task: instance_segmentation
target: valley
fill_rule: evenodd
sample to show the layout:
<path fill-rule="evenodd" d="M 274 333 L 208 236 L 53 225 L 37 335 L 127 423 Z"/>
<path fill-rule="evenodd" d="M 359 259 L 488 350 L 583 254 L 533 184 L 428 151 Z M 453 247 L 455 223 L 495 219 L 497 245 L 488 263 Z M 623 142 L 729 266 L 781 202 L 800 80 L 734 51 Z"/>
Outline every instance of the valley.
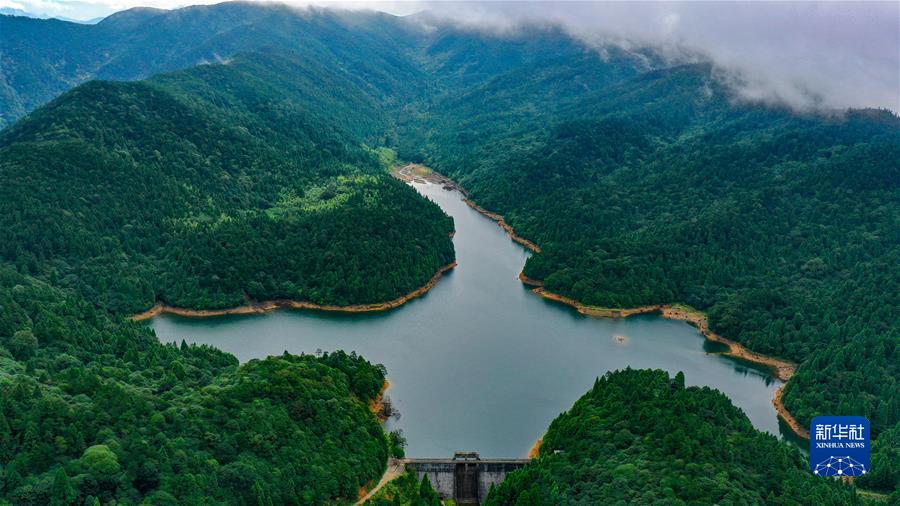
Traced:
<path fill-rule="evenodd" d="M 759 98 L 713 54 L 675 57 L 664 47 L 594 38 L 562 21 L 517 21 L 503 30 L 483 29 L 429 11 L 410 14 L 241 2 L 171 9 L 134 8 L 112 14 L 94 25 L 0 14 L 0 504 L 347 504 L 384 485 L 368 498 L 377 506 L 438 503 L 435 488 L 408 473 L 384 484 L 400 457 L 421 461 L 474 450 L 489 459 L 518 459 L 484 504 L 712 503 L 837 505 L 900 500 L 900 305 L 900 117 L 882 105 L 834 108 L 830 89 Z M 872 469 L 851 483 L 813 477 L 802 451 L 811 419 L 821 415 L 865 416 L 871 423 Z M 830 86 L 858 75 L 848 70 Z"/>
<path fill-rule="evenodd" d="M 410 184 L 424 196 L 437 203 L 455 222 L 454 245 L 458 266 L 422 297 L 384 314 L 339 314 L 286 310 L 263 315 L 233 316 L 199 319 L 166 314 L 148 320 L 161 340 L 212 346 L 235 355 L 243 362 L 284 352 L 312 354 L 344 349 L 385 365 L 392 386 L 387 394 L 399 417 L 387 420 L 387 430 L 402 429 L 408 441 L 407 457 L 448 457 L 457 451 L 476 451 L 486 458 L 522 458 L 556 415 L 567 408 L 603 372 L 629 367 L 684 371 L 688 384 L 711 386 L 724 392 L 747 414 L 757 428 L 778 436 L 783 432 L 771 400 L 782 383 L 770 370 L 705 350 L 704 336 L 693 327 L 652 314 L 618 318 L 595 318 L 582 315 L 562 305 L 542 300 L 522 285 L 517 276 L 531 251 L 510 240 L 505 230 L 467 204 L 463 195 L 444 178 L 434 173 L 431 180 Z M 626 343 L 615 340 L 618 335 L 628 336 Z"/>

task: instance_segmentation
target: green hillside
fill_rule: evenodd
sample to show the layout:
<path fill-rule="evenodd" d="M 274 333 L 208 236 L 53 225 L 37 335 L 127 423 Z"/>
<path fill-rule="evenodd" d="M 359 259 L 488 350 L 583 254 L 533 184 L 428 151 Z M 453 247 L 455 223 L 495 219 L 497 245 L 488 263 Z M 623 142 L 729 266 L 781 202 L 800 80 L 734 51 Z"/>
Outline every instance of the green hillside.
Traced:
<path fill-rule="evenodd" d="M 373 386 L 384 373 L 358 359 L 275 358 L 238 369 L 233 358 L 210 349 L 159 346 L 151 334 L 123 319 L 160 301 L 189 308 L 222 308 L 262 299 L 288 298 L 340 305 L 387 301 L 420 286 L 453 257 L 451 220 L 405 185 L 387 176 L 377 148 L 393 148 L 402 159 L 424 162 L 459 181 L 479 205 L 503 215 L 518 233 L 542 246 L 523 269 L 550 290 L 589 304 L 618 307 L 682 302 L 708 313 L 713 330 L 759 352 L 799 362 L 783 401 L 802 424 L 817 415 L 864 415 L 871 419 L 880 469 L 900 467 L 895 444 L 900 426 L 900 300 L 900 118 L 885 110 L 799 113 L 772 105 L 740 102 L 706 63 L 672 67 L 650 49 L 594 48 L 546 26 L 500 34 L 461 29 L 422 18 L 228 3 L 168 11 L 133 8 L 93 26 L 0 16 L 0 197 L 0 271 L 3 275 L 0 333 L 4 394 L 0 430 L 5 456 L 1 494 L 15 503 L 45 504 L 52 493 L 133 502 L 158 493 L 209 501 L 318 503 L 355 494 L 354 488 L 379 474 L 386 452 L 381 432 L 359 405 L 374 392 L 344 385 L 359 373 Z M 717 498 L 721 502 L 789 502 L 809 494 L 825 504 L 851 500 L 851 491 L 805 480 L 795 452 L 756 431 L 718 392 L 683 388 L 654 372 L 630 372 L 609 376 L 551 428 L 544 457 L 496 492 L 496 502 L 553 503 Z M 242 396 L 281 374 L 308 379 L 302 402 L 276 396 Z M 898 489 L 898 474 L 878 471 L 859 483 L 887 493 Z M 683 413 L 699 433 L 666 443 L 675 421 L 666 412 Z M 280 424 L 268 434 L 245 436 L 256 425 L 229 422 L 239 415 Z M 692 458 L 709 480 L 683 480 Z M 772 459 L 774 472 L 766 474 L 750 454 Z M 593 458 L 602 453 L 619 463 L 599 469 Z M 347 441 L 345 423 L 365 430 Z M 295 445 L 281 431 L 305 433 Z M 156 462 L 155 471 L 134 467 L 143 460 Z M 601 407 L 610 401 L 623 422 Z"/>
<path fill-rule="evenodd" d="M 388 176 L 380 154 L 366 145 L 381 145 L 389 129 L 379 100 L 334 68 L 315 64 L 289 52 L 269 51 L 239 58 L 226 65 L 204 66 L 142 82 L 122 83 L 95 81 L 79 86 L 0 133 L 0 381 L 0 501 L 29 505 L 58 504 L 319 504 L 355 500 L 359 487 L 381 476 L 388 453 L 388 439 L 366 405 L 383 385 L 385 370 L 360 358 L 339 353 L 317 358 L 283 355 L 238 366 L 236 358 L 207 347 L 161 345 L 152 331 L 125 318 L 160 301 L 196 309 L 240 305 L 251 299 L 289 298 L 341 305 L 391 300 L 425 284 L 441 266 L 453 260 L 452 220 L 406 185 Z"/>
<path fill-rule="evenodd" d="M 274 47 L 302 53 L 317 62 L 336 66 L 349 64 L 359 72 L 357 80 L 375 91 L 396 90 L 416 81 L 417 70 L 404 56 L 408 41 L 396 18 L 390 15 L 341 13 L 319 9 L 295 9 L 285 5 L 231 2 L 210 6 L 192 6 L 170 11 L 145 8 L 137 8 L 112 14 L 95 25 L 89 25 L 0 15 L 0 111 L 0 129 L 74 86 L 92 79 L 131 80 L 146 78 L 155 74 L 211 63 L 227 61 L 236 54 Z"/>
<path fill-rule="evenodd" d="M 849 111 L 831 116 L 799 115 L 786 110 L 734 103 L 707 66 L 697 65 L 647 72 L 577 96 L 566 96 L 510 120 L 502 114 L 460 115 L 452 99 L 433 106 L 432 114 L 443 122 L 439 142 L 423 143 L 415 155 L 461 182 L 480 205 L 504 215 L 517 232 L 543 248 L 525 264 L 525 275 L 543 281 L 549 290 L 592 305 L 627 308 L 647 304 L 685 303 L 709 313 L 712 329 L 759 352 L 800 362 L 797 378 L 788 385 L 784 402 L 804 425 L 818 414 L 863 414 L 872 420 L 875 433 L 897 426 L 900 416 L 898 354 L 900 280 L 894 266 L 900 262 L 900 163 L 900 119 L 886 111 Z M 501 95 L 518 104 L 552 89 L 566 89 L 565 83 L 503 80 L 503 73 L 463 92 L 469 110 L 489 110 Z M 542 72 L 554 76 L 558 61 Z"/>
<path fill-rule="evenodd" d="M 329 69 L 298 63 L 292 55 L 260 54 L 226 65 L 206 66 L 137 83 L 92 82 L 73 90 L 0 134 L 0 172 L 3 178 L 0 256 L 23 271 L 78 290 L 98 305 L 119 313 L 138 313 L 159 301 L 190 308 L 217 308 L 245 304 L 245 300 L 292 299 L 339 305 L 381 302 L 399 297 L 425 284 L 441 266 L 452 261 L 451 220 L 407 186 L 389 177 L 376 154 L 362 144 L 383 135 L 384 125 L 373 99 Z"/>
<path fill-rule="evenodd" d="M 0 265 L 0 429 L 2 499 L 20 505 L 117 503 L 136 504 L 145 498 L 147 504 L 274 503 L 321 504 L 337 498 L 355 498 L 359 486 L 381 475 L 387 455 L 387 439 L 365 403 L 380 391 L 385 371 L 360 358 L 339 353 L 320 357 L 287 355 L 249 362 L 239 367 L 234 357 L 208 347 L 163 345 L 147 327 L 110 316 L 72 291 L 54 287 Z"/>
<path fill-rule="evenodd" d="M 798 504 L 839 505 L 860 504 L 853 489 L 838 482 L 817 479 L 809 475 L 804 458 L 797 450 L 781 443 L 773 436 L 756 431 L 746 416 L 718 391 L 703 387 L 685 387 L 682 373 L 671 379 L 664 371 L 628 370 L 607 374 L 567 412 L 553 421 L 543 440 L 540 458 L 510 475 L 499 488 L 493 489 L 485 503 L 491 505 L 634 504 Z"/>

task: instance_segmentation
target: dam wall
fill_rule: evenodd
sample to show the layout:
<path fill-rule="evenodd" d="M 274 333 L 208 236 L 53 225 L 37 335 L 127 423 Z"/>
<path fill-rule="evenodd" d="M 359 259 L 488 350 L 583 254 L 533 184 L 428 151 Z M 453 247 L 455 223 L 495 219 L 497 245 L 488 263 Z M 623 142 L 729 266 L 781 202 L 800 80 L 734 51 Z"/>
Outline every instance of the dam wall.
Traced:
<path fill-rule="evenodd" d="M 483 459 L 472 453 L 458 453 L 453 459 L 406 459 L 404 462 L 406 469 L 415 471 L 419 480 L 427 476 L 432 486 L 442 499 L 453 499 L 458 504 L 479 504 L 486 498 L 491 486 L 501 484 L 509 473 L 522 467 L 530 461 L 526 459 Z"/>

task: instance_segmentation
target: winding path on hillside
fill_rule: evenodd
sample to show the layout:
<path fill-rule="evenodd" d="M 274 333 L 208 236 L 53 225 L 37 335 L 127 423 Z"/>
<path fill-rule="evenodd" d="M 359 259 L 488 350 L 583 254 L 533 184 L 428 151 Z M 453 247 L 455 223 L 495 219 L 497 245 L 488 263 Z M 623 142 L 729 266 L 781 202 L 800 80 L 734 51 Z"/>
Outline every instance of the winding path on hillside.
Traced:
<path fill-rule="evenodd" d="M 355 503 L 355 506 L 361 505 L 376 495 L 386 484 L 402 475 L 405 471 L 405 467 L 402 460 L 390 458 L 387 462 L 386 470 L 377 485 L 369 491 Z"/>

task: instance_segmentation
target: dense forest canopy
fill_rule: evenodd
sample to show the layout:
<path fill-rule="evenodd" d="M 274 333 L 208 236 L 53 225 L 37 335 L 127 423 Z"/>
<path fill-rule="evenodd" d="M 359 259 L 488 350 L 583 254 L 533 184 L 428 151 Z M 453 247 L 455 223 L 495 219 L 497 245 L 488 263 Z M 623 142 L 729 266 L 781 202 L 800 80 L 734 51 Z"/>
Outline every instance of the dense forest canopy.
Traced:
<path fill-rule="evenodd" d="M 380 391 L 385 371 L 357 356 L 338 353 L 319 357 L 283 355 L 239 365 L 234 357 L 205 346 L 162 344 L 147 327 L 108 314 L 74 291 L 55 287 L 2 265 L 0 275 L 0 493 L 5 501 L 22 505 L 69 504 L 135 504 L 145 499 L 148 504 L 207 504 L 224 502 L 250 504 L 321 504 L 337 498 L 355 498 L 358 487 L 381 475 L 388 452 L 388 441 L 366 403 Z"/>
<path fill-rule="evenodd" d="M 421 71 L 403 56 L 409 40 L 404 31 L 397 29 L 398 19 L 390 15 L 342 13 L 318 9 L 301 10 L 278 4 L 261 5 L 248 2 L 230 2 L 212 6 L 191 6 L 171 11 L 146 8 L 137 8 L 112 14 L 95 25 L 0 15 L 0 55 L 4 64 L 0 67 L 0 129 L 70 88 L 92 79 L 133 80 L 201 64 L 225 62 L 238 53 L 273 47 L 289 49 L 308 55 L 308 60 L 328 65 L 332 70 L 350 64 L 359 73 L 343 76 L 385 99 L 396 98 L 413 83 L 421 81 Z"/>
<path fill-rule="evenodd" d="M 228 65 L 204 66 L 138 83 L 91 82 L 71 91 L 0 134 L 0 171 L 5 183 L 0 190 L 0 256 L 21 270 L 78 290 L 103 307 L 123 314 L 143 311 L 158 301 L 190 308 L 231 307 L 253 300 L 292 299 L 339 305 L 380 302 L 399 297 L 426 283 L 440 267 L 452 261 L 451 220 L 405 185 L 388 176 L 378 153 L 364 147 L 364 135 L 344 130 L 329 114 L 337 114 L 356 129 L 377 136 L 383 121 L 374 111 L 373 99 L 330 69 L 303 63 L 297 54 L 251 54 Z M 329 98 L 319 98 L 325 85 Z"/>
<path fill-rule="evenodd" d="M 781 443 L 775 437 L 755 430 L 745 415 L 718 391 L 703 387 L 685 387 L 683 373 L 671 378 L 662 370 L 628 370 L 611 372 L 597 380 L 593 388 L 568 411 L 552 422 L 544 438 L 539 458 L 509 476 L 501 485 L 490 493 L 485 505 L 642 504 L 799 504 L 836 505 L 861 504 L 852 488 L 836 481 L 810 479 L 806 461 L 797 449 Z"/>
<path fill-rule="evenodd" d="M 783 112 L 733 106 L 716 95 L 686 111 L 676 103 L 687 103 L 706 73 L 703 68 L 685 68 L 641 78 L 627 86 L 629 100 L 621 100 L 619 88 L 607 91 L 593 115 L 560 112 L 568 118 L 530 140 L 513 133 L 472 149 L 472 143 L 436 143 L 432 163 L 440 167 L 444 157 L 451 161 L 446 167 L 468 187 L 476 201 L 503 213 L 520 234 L 539 243 L 543 252 L 528 259 L 524 274 L 543 281 L 548 289 L 592 305 L 619 307 L 682 302 L 709 312 L 712 329 L 761 352 L 802 362 L 824 344 L 847 348 L 842 354 L 871 355 L 863 343 L 881 340 L 880 355 L 856 361 L 859 380 L 848 386 L 839 381 L 837 353 L 819 353 L 818 379 L 833 382 L 829 401 L 816 407 L 817 412 L 864 412 L 880 431 L 900 420 L 895 347 L 900 330 L 896 295 L 900 290 L 896 267 L 900 258 L 900 215 L 896 191 L 900 182 L 900 131 L 897 118 L 887 113 L 852 112 L 836 119 L 797 117 Z M 786 394 L 787 406 L 800 408 L 809 392 L 798 382 Z M 490 138 L 497 125 L 488 124 L 472 138 Z M 816 410 L 798 409 L 802 422 L 808 422 Z M 835 399 L 839 396 L 858 399 L 853 408 Z M 814 374 L 802 364 L 799 376 Z M 523 139 L 515 148 L 496 148 Z M 632 95 L 647 95 L 631 104 Z"/>
<path fill-rule="evenodd" d="M 385 301 L 420 286 L 453 256 L 450 219 L 384 172 L 392 149 L 403 159 L 425 162 L 460 181 L 480 205 L 502 214 L 518 233 L 542 246 L 523 269 L 550 290 L 593 305 L 622 307 L 683 302 L 708 313 L 713 330 L 760 352 L 799 362 L 783 402 L 804 425 L 816 414 L 866 415 L 873 423 L 876 461 L 900 467 L 895 444 L 900 426 L 900 300 L 900 191 L 900 119 L 889 111 L 865 110 L 802 115 L 778 107 L 737 101 L 707 64 L 669 66 L 650 51 L 588 47 L 557 29 L 532 27 L 499 35 L 439 25 L 423 31 L 416 18 L 228 3 L 169 11 L 135 9 L 111 16 L 95 26 L 0 16 L 0 128 L 0 198 L 0 261 L 16 286 L 39 286 L 65 299 L 45 332 L 34 323 L 46 320 L 37 305 L 10 312 L 0 337 L 8 354 L 6 383 L 27 381 L 45 390 L 56 384 L 54 369 L 36 362 L 70 326 L 84 349 L 81 368 L 93 368 L 91 356 L 126 343 L 142 332 L 119 320 L 158 301 L 193 308 L 225 308 L 252 299 L 292 298 L 339 305 Z M 78 461 L 108 460 L 99 444 L 122 460 L 126 455 L 97 424 L 68 446 L 67 460 L 8 472 L 2 494 L 38 494 L 55 481 L 83 492 Z M 232 357 L 194 366 L 211 383 L 236 373 Z M 112 381 L 141 386 L 140 373 L 103 367 L 90 390 Z M 356 478 L 315 492 L 315 498 L 341 496 L 378 470 L 367 464 Z M 26 428 L 9 420 L 36 416 L 41 408 L 32 402 L 15 415 L 6 412 L 10 441 L 24 441 Z M 888 493 L 898 487 L 898 474 L 884 471 L 859 481 Z M 88 308 L 107 324 L 80 329 L 82 313 L 68 306 Z M 212 350 L 152 348 L 174 354 L 216 356 Z M 131 80 L 184 68 L 137 82 L 91 81 L 45 103 L 90 78 Z M 189 380 L 170 376 L 172 387 L 204 391 Z M 745 445 L 769 449 L 778 445 L 748 436 Z M 258 497 L 275 499 L 287 491 L 260 490 Z M 797 489 L 782 482 L 769 484 L 786 495 Z M 756 498 L 760 481 L 737 493 Z M 779 476 L 793 475 L 793 464 L 783 465 Z M 247 366 L 263 376 L 274 369 Z"/>
<path fill-rule="evenodd" d="M 389 301 L 425 284 L 441 266 L 453 261 L 452 222 L 438 207 L 386 173 L 392 152 L 381 148 L 393 134 L 384 112 L 385 94 L 369 85 L 383 69 L 362 41 L 344 49 L 360 60 L 354 68 L 367 78 L 351 75 L 325 53 L 312 57 L 316 46 L 297 51 L 271 49 L 238 57 L 223 65 L 201 66 L 139 82 L 92 81 L 70 91 L 0 133 L 0 391 L 0 500 L 18 504 L 317 504 L 355 501 L 360 487 L 381 476 L 389 452 L 398 452 L 367 407 L 383 385 L 385 370 L 353 355 L 279 356 L 238 366 L 236 358 L 207 347 L 161 345 L 150 330 L 125 318 L 160 301 L 195 309 L 243 305 L 246 300 L 288 298 L 336 305 Z"/>
<path fill-rule="evenodd" d="M 460 181 L 476 202 L 503 215 L 519 234 L 538 243 L 543 251 L 530 257 L 523 272 L 552 291 L 595 306 L 630 307 L 648 304 L 685 303 L 709 313 L 711 329 L 754 350 L 799 362 L 796 378 L 789 383 L 783 401 L 803 425 L 819 414 L 861 414 L 871 419 L 875 436 L 900 424 L 900 370 L 897 347 L 900 336 L 900 280 L 896 267 L 900 262 L 900 118 L 885 110 L 863 110 L 804 116 L 786 109 L 736 102 L 708 65 L 700 64 L 641 71 L 632 54 L 612 51 L 586 64 L 577 53 L 552 59 L 522 42 L 512 64 L 470 82 L 456 80 L 466 72 L 440 63 L 432 67 L 436 80 L 457 87 L 429 104 L 421 115 L 429 119 L 400 137 L 400 156 L 423 161 Z M 462 66 L 496 57 L 490 47 L 447 34 L 441 63 L 466 57 Z M 554 41 L 559 35 L 548 31 L 541 36 Z M 896 490 L 896 481 L 881 489 Z"/>

